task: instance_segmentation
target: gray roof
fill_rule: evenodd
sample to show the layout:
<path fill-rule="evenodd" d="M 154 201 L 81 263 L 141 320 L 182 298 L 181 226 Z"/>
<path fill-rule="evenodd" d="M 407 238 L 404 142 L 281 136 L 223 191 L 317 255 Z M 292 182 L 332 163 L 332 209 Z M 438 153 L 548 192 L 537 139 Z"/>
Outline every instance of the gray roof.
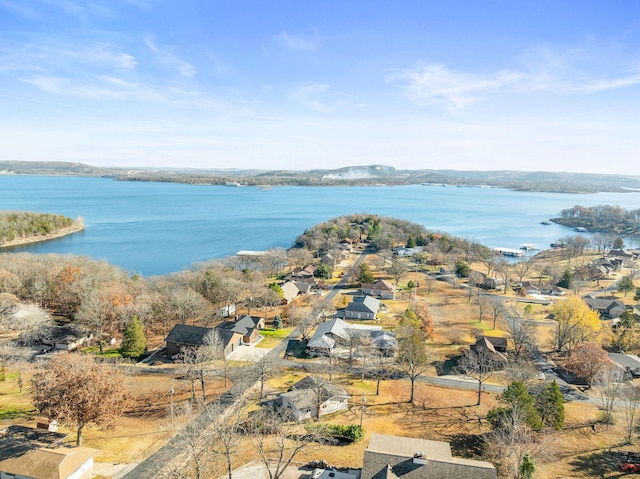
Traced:
<path fill-rule="evenodd" d="M 22 455 L 28 451 L 42 447 L 51 447 L 58 444 L 64 440 L 67 436 L 66 434 L 23 426 L 15 425 L 11 425 L 3 429 L 0 429 L 0 461 Z"/>
<path fill-rule="evenodd" d="M 612 361 L 626 369 L 636 369 L 640 368 L 640 358 L 636 355 L 627 354 L 621 353 L 608 353 L 608 356 Z"/>
<path fill-rule="evenodd" d="M 490 463 L 483 461 L 471 460 L 453 457 L 449 444 L 445 442 L 386 435 L 373 433 L 365 451 L 361 479 L 496 479 L 497 475 L 495 467 Z M 417 456 L 421 461 L 413 460 Z"/>
<path fill-rule="evenodd" d="M 348 393 L 343 389 L 321 379 L 310 376 L 307 376 L 293 385 L 292 390 L 280 395 L 287 397 L 295 404 L 298 409 L 307 408 L 311 408 L 315 406 L 317 401 L 316 394 L 319 390 L 321 402 L 324 402 L 334 397 L 344 398 L 348 398 Z"/>
<path fill-rule="evenodd" d="M 333 318 L 332 320 L 323 322 L 318 325 L 315 332 L 309 341 L 307 346 L 315 348 L 330 348 L 335 344 L 335 340 L 327 335 L 331 334 L 344 339 L 349 337 L 347 330 L 349 328 L 349 324 L 341 319 L 337 318 Z"/>
<path fill-rule="evenodd" d="M 235 321 L 225 321 L 217 325 L 215 329 L 220 330 L 224 330 L 233 331 L 243 335 L 247 335 L 251 333 L 258 325 L 264 318 L 246 315 L 241 318 Z"/>
<path fill-rule="evenodd" d="M 346 310 L 355 312 L 374 313 L 374 314 L 378 312 L 380 305 L 380 300 L 371 296 L 366 295 L 362 296 L 355 296 L 352 302 L 347 305 Z"/>
<path fill-rule="evenodd" d="M 192 346 L 202 346 L 205 336 L 210 332 L 215 330 L 210 328 L 181 324 L 174 325 L 174 327 L 166 338 L 166 342 L 172 342 L 178 344 Z"/>

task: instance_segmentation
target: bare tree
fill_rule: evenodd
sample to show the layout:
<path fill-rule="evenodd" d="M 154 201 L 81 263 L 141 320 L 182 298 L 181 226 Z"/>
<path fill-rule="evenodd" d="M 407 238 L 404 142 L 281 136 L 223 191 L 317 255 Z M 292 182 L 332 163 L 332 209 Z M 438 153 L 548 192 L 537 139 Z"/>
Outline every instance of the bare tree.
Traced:
<path fill-rule="evenodd" d="M 6 381 L 6 372 L 9 366 L 20 360 L 25 358 L 25 353 L 24 349 L 16 347 L 12 341 L 4 340 L 0 342 L 0 381 Z"/>
<path fill-rule="evenodd" d="M 640 410 L 640 386 L 630 384 L 626 384 L 623 389 L 621 395 L 623 403 L 623 408 L 626 432 L 626 439 L 629 444 L 633 444 L 634 437 L 637 427 L 638 417 L 638 413 Z"/>
<path fill-rule="evenodd" d="M 303 450 L 315 442 L 315 436 L 300 431 L 300 426 L 291 421 L 290 417 L 284 417 L 276 411 L 265 408 L 254 416 L 251 425 L 251 433 L 249 437 L 256 451 L 266 468 L 270 479 L 281 479 L 286 469 Z"/>
<path fill-rule="evenodd" d="M 522 466 L 525 461 L 525 456 L 532 459 L 544 458 L 552 448 L 550 443 L 552 436 L 548 435 L 540 436 L 527 423 L 527 411 L 516 401 L 501 418 L 502 425 L 490 432 L 487 437 L 487 454 L 492 462 L 496 462 L 501 473 L 501 477 L 511 477 L 515 479 L 528 479 L 533 476 L 527 476 L 522 473 Z"/>
<path fill-rule="evenodd" d="M 475 350 L 466 350 L 459 362 L 457 367 L 463 374 L 478 381 L 477 400 L 477 405 L 481 404 L 482 387 L 485 381 L 494 375 L 498 367 L 498 364 L 493 357 L 493 353 L 486 348 L 478 348 Z"/>
<path fill-rule="evenodd" d="M 593 385 L 600 396 L 603 413 L 603 421 L 609 423 L 613 423 L 613 410 L 622 390 L 623 373 L 619 368 L 612 364 L 602 368 L 593 381 Z"/>
<path fill-rule="evenodd" d="M 394 279 L 395 284 L 396 288 L 402 276 L 406 273 L 408 269 L 405 263 L 399 260 L 393 260 L 391 265 L 387 271 Z"/>
<path fill-rule="evenodd" d="M 261 402 L 264 397 L 264 387 L 266 382 L 276 371 L 277 366 L 274 360 L 268 354 L 264 354 L 255 362 L 254 367 L 260 386 L 259 399 Z"/>
<path fill-rule="evenodd" d="M 53 357 L 44 368 L 32 377 L 32 398 L 34 406 L 43 414 L 60 421 L 75 424 L 77 428 L 77 444 L 82 445 L 82 433 L 85 426 L 90 423 L 108 427 L 112 426 L 114 421 L 129 405 L 130 397 L 126 389 L 124 373 L 106 364 L 96 363 L 92 357 L 84 355 L 64 355 Z"/>
<path fill-rule="evenodd" d="M 482 294 L 478 294 L 475 298 L 473 302 L 475 306 L 478 313 L 479 322 L 482 322 L 484 316 L 489 310 L 491 306 L 490 302 L 486 295 Z"/>
<path fill-rule="evenodd" d="M 418 327 L 411 325 L 407 325 L 400 328 L 398 343 L 398 351 L 396 357 L 396 362 L 398 369 L 408 377 L 410 381 L 411 387 L 410 397 L 408 402 L 414 405 L 415 395 L 415 382 L 431 368 L 431 359 L 432 353 L 431 349 L 426 347 L 424 342 L 425 340 L 423 332 Z"/>
<path fill-rule="evenodd" d="M 393 365 L 393 359 L 377 349 L 372 355 L 371 367 L 370 371 L 373 377 L 376 381 L 376 395 L 379 395 L 381 382 L 390 376 Z"/>
<path fill-rule="evenodd" d="M 512 265 L 513 270 L 518 278 L 519 283 L 521 283 L 532 267 L 531 259 L 527 258 L 519 261 Z"/>
<path fill-rule="evenodd" d="M 493 321 L 493 328 L 495 331 L 497 324 L 497 319 L 501 316 L 503 309 L 502 300 L 498 297 L 492 297 L 489 301 L 490 311 L 492 315 Z"/>
<path fill-rule="evenodd" d="M 50 314 L 35 304 L 27 304 L 16 310 L 10 317 L 11 329 L 19 333 L 18 342 L 20 345 L 27 346 L 37 344 L 50 338 L 53 322 Z"/>
<path fill-rule="evenodd" d="M 514 348 L 514 357 L 517 362 L 526 352 L 531 350 L 535 345 L 534 325 L 532 322 L 515 317 L 508 317 L 505 322 L 507 326 L 507 330 Z"/>

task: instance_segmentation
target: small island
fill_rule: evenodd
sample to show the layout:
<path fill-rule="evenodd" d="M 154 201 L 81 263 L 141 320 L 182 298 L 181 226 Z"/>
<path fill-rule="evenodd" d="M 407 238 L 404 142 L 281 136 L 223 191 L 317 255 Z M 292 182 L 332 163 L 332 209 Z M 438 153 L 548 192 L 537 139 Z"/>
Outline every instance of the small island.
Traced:
<path fill-rule="evenodd" d="M 601 205 L 590 207 L 586 207 L 577 205 L 571 208 L 565 209 L 560 212 L 560 217 L 551 219 L 552 222 L 573 228 L 580 232 L 585 231 L 621 235 L 637 235 L 640 231 L 640 209 L 631 210 L 627 210 L 616 205 Z"/>
<path fill-rule="evenodd" d="M 84 230 L 84 220 L 79 217 L 74 220 L 70 218 L 60 215 L 45 213 L 14 211 L 2 211 L 0 214 L 0 248 L 22 245 L 37 242 L 58 238 Z"/>

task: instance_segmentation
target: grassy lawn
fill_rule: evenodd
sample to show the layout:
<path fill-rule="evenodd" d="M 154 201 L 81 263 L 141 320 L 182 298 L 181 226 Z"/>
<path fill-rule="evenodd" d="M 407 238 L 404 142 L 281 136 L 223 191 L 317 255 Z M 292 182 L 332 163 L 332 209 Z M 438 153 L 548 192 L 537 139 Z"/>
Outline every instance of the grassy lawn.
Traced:
<path fill-rule="evenodd" d="M 257 344 L 257 347 L 262 348 L 272 348 L 289 335 L 294 328 L 283 328 L 278 330 L 272 329 L 265 329 L 260 332 L 264 339 Z"/>
<path fill-rule="evenodd" d="M 22 378 L 23 382 L 23 390 L 21 393 L 18 383 L 18 372 L 8 372 L 5 381 L 0 381 L 0 421 L 24 422 L 35 417 L 37 411 L 33 408 L 28 391 L 30 376 L 23 374 Z"/>

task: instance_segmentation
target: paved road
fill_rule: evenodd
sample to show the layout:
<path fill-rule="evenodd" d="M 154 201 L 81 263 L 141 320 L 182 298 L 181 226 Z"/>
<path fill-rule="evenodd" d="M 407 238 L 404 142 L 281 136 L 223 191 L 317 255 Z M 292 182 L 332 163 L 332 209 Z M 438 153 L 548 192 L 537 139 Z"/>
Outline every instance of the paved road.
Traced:
<path fill-rule="evenodd" d="M 156 479 L 166 467 L 174 461 L 181 450 L 182 432 L 178 432 L 174 437 L 123 477 L 123 479 Z M 257 381 L 257 372 L 247 367 L 236 369 L 232 369 L 230 373 L 233 384 L 231 388 L 221 396 L 218 402 L 223 408 L 223 412 L 227 410 L 249 390 Z M 352 272 L 356 271 L 368 253 L 366 250 L 361 252 L 355 262 L 344 275 L 342 279 L 324 296 L 323 303 L 328 306 L 343 287 Z M 268 354 L 272 360 L 278 360 L 284 352 L 289 339 L 296 339 L 300 334 L 300 328 L 296 327 L 287 338 L 271 349 Z M 204 411 L 193 420 L 203 428 L 208 426 L 212 420 Z M 170 373 L 175 374 L 175 370 L 166 368 L 164 371 L 151 369 L 143 370 L 147 372 Z"/>

